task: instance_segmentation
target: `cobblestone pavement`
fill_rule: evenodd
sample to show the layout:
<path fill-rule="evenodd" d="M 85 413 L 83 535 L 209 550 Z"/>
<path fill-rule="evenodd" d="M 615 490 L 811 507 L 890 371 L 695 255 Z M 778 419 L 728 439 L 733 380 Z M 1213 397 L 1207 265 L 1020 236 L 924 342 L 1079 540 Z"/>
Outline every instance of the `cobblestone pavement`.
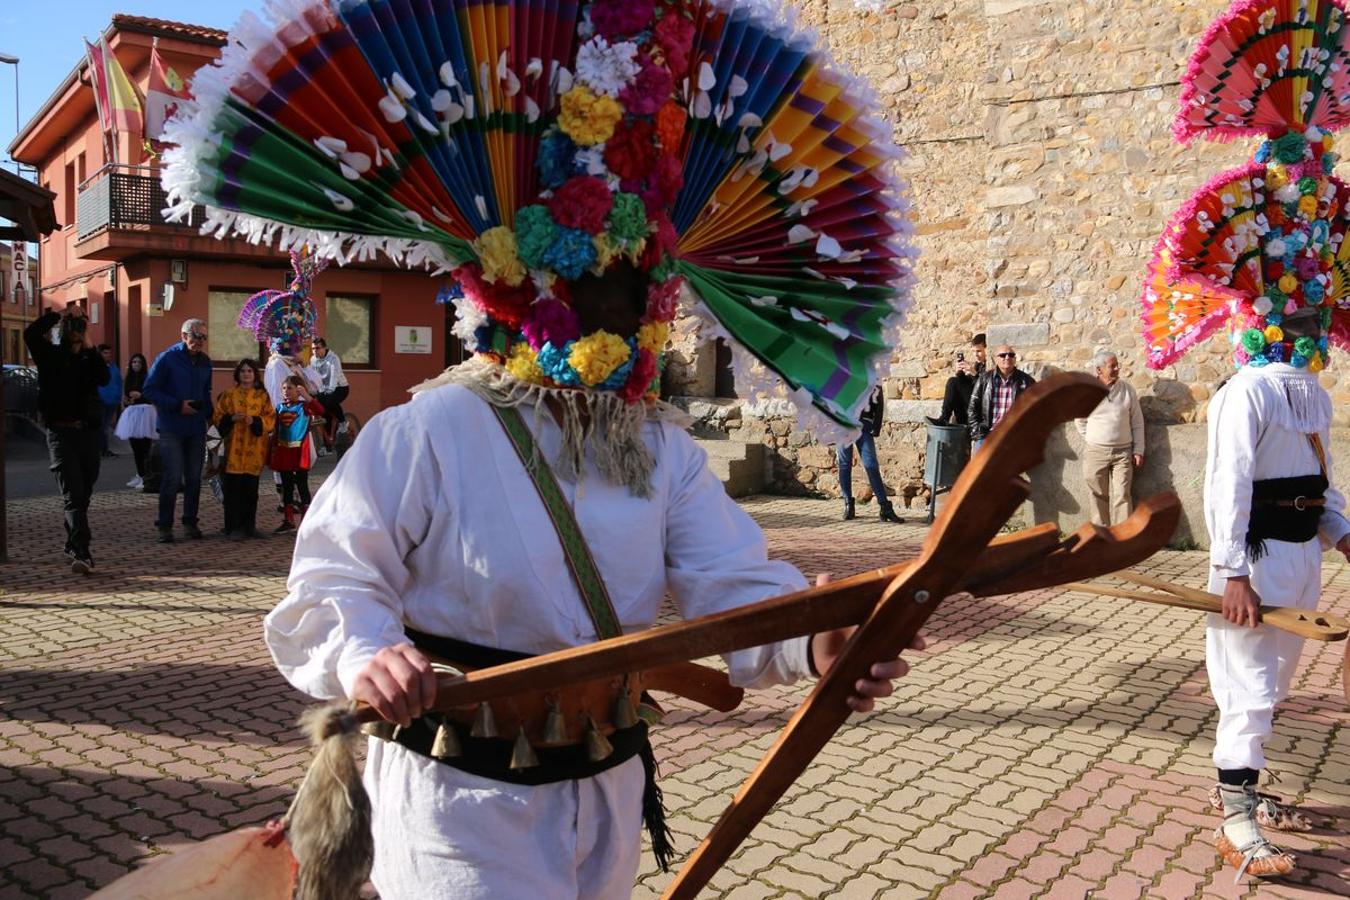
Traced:
<path fill-rule="evenodd" d="M 1339 690 L 1340 645 L 1309 645 L 1269 754 L 1282 779 L 1274 789 L 1297 800 L 1320 821 L 1317 831 L 1283 841 L 1300 854 L 1301 868 L 1290 882 L 1235 888 L 1231 871 L 1220 868 L 1209 839 L 1218 818 L 1206 808 L 1214 714 L 1204 681 L 1202 620 L 1195 613 L 1056 590 L 996 599 L 947 601 L 929 623 L 934 644 L 877 714 L 854 717 L 714 882 L 708 896 L 768 897 L 1305 897 L 1350 895 L 1350 728 Z M 33 498 L 10 503 L 11 562 L 0 575 L 0 897 L 81 897 L 145 859 L 182 843 L 281 814 L 308 761 L 293 724 L 305 700 L 274 674 L 259 636 L 259 620 L 281 592 L 291 541 L 152 544 L 153 498 L 123 491 L 97 494 L 92 515 L 100 573 L 87 579 L 69 575 L 59 554 L 59 499 Z M 804 686 L 764 691 L 731 715 L 700 712 L 678 702 L 656 738 L 671 826 L 685 852 L 705 833 L 807 691 Z M 773 551 L 810 572 L 846 573 L 912 556 L 923 537 L 922 527 L 879 525 L 867 505 L 856 523 L 839 522 L 832 502 L 757 497 L 743 504 L 766 528 Z M 1156 575 L 1198 586 L 1206 563 L 1202 553 L 1163 552 L 1144 567 Z M 1350 568 L 1327 556 L 1327 608 L 1350 614 Z M 655 897 L 667 880 L 645 858 L 635 897 Z M 205 497 L 203 527 L 218 530 L 220 507 Z"/>

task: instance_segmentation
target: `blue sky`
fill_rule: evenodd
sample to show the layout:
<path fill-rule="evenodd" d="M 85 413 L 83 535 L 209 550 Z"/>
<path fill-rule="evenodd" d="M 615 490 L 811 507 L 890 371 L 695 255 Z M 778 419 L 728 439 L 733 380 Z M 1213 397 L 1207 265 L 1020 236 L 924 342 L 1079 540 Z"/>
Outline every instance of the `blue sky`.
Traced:
<path fill-rule="evenodd" d="M 77 62 L 83 52 L 82 35 L 94 40 L 108 25 L 114 12 L 180 21 L 225 29 L 232 26 L 243 9 L 261 10 L 263 0 L 213 0 L 209 3 L 188 3 L 183 0 L 7 0 L 0 0 L 0 53 L 19 57 L 19 108 L 21 124 L 26 124 Z M 0 157 L 8 160 L 7 148 L 15 134 L 14 66 L 0 63 Z"/>

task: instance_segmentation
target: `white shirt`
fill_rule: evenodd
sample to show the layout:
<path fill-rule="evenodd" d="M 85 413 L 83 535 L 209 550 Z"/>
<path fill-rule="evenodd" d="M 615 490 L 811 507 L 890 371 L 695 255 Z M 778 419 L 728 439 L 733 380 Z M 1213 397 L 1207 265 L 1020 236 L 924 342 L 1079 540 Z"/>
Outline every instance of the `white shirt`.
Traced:
<path fill-rule="evenodd" d="M 1245 543 L 1251 511 L 1252 481 L 1310 475 L 1319 472 L 1319 463 L 1306 435 L 1318 432 L 1327 454 L 1327 477 L 1330 482 L 1319 530 L 1324 549 L 1333 546 L 1350 531 L 1350 524 L 1344 516 L 1345 498 L 1335 487 L 1330 454 L 1331 400 L 1313 373 L 1284 364 L 1270 364 L 1261 368 L 1243 367 L 1216 394 L 1208 409 L 1208 449 L 1205 479 L 1204 512 L 1211 541 L 1211 565 L 1222 578 L 1251 574 Z"/>
<path fill-rule="evenodd" d="M 348 697 L 356 673 L 382 648 L 404 641 L 403 625 L 488 646 L 535 654 L 592 642 L 598 637 L 564 562 L 561 546 L 534 486 L 489 407 L 464 387 L 445 386 L 421 393 L 412 402 L 378 413 L 317 495 L 298 533 L 286 597 L 265 620 L 266 640 L 283 675 L 301 691 L 322 698 Z M 625 633 L 654 624 L 667 590 L 686 619 L 712 613 L 803 588 L 806 580 L 789 563 L 768 560 L 762 532 L 707 469 L 706 456 L 681 429 L 670 423 L 648 422 L 643 436 L 656 458 L 652 496 L 643 500 L 603 480 L 590 462 L 586 464 L 581 486 L 560 479 L 562 489 L 587 539 Z M 805 637 L 728 655 L 733 682 L 747 687 L 790 682 L 809 673 Z M 554 458 L 562 432 L 549 417 L 536 422 L 531 408 L 522 410 L 546 459 Z"/>
<path fill-rule="evenodd" d="M 311 358 L 311 366 L 320 378 L 320 392 L 327 393 L 332 393 L 339 387 L 349 386 L 343 370 L 341 360 L 330 348 L 325 356 L 320 356 L 316 351 Z"/>

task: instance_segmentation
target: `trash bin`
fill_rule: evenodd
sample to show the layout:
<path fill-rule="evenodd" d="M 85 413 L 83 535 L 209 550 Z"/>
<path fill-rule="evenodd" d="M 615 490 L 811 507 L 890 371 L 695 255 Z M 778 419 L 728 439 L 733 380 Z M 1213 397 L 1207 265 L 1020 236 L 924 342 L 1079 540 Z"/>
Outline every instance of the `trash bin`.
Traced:
<path fill-rule="evenodd" d="M 945 425 L 927 416 L 927 437 L 923 481 L 931 489 L 926 522 L 930 524 L 934 521 L 937 495 L 953 486 L 969 460 L 970 454 L 970 441 L 968 429 L 963 425 Z"/>

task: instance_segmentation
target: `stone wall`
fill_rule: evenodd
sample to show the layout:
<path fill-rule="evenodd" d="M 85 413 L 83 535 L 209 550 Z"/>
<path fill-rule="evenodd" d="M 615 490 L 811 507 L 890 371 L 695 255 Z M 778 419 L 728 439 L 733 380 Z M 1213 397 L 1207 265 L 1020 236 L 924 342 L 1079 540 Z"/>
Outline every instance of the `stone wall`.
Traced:
<path fill-rule="evenodd" d="M 922 412 L 935 412 L 956 351 L 976 331 L 1011 340 L 1032 375 L 1050 368 L 1082 369 L 1098 346 L 1117 350 L 1125 376 L 1139 391 L 1149 422 L 1157 426 L 1203 421 L 1206 401 L 1231 368 L 1221 336 L 1162 372 L 1146 371 L 1138 323 L 1140 287 L 1151 249 L 1167 218 L 1209 177 L 1246 159 L 1253 148 L 1246 143 L 1177 145 L 1169 133 L 1185 63 L 1203 29 L 1228 7 L 1228 0 L 931 0 L 886 3 L 875 11 L 860 11 L 851 0 L 795 0 L 808 24 L 820 30 L 839 59 L 875 86 L 909 155 L 903 166 L 911 186 L 919 243 L 918 286 L 906 333 L 887 380 L 888 422 L 879 443 L 885 479 L 901 495 L 919 496 L 922 467 Z M 769 441 L 780 490 L 834 492 L 832 455 L 768 411 L 768 419 L 745 414 L 736 432 Z M 1336 404 L 1337 424 L 1350 425 L 1350 385 L 1337 377 L 1344 357 L 1322 377 Z M 710 371 L 691 340 L 676 349 L 684 372 Z"/>

